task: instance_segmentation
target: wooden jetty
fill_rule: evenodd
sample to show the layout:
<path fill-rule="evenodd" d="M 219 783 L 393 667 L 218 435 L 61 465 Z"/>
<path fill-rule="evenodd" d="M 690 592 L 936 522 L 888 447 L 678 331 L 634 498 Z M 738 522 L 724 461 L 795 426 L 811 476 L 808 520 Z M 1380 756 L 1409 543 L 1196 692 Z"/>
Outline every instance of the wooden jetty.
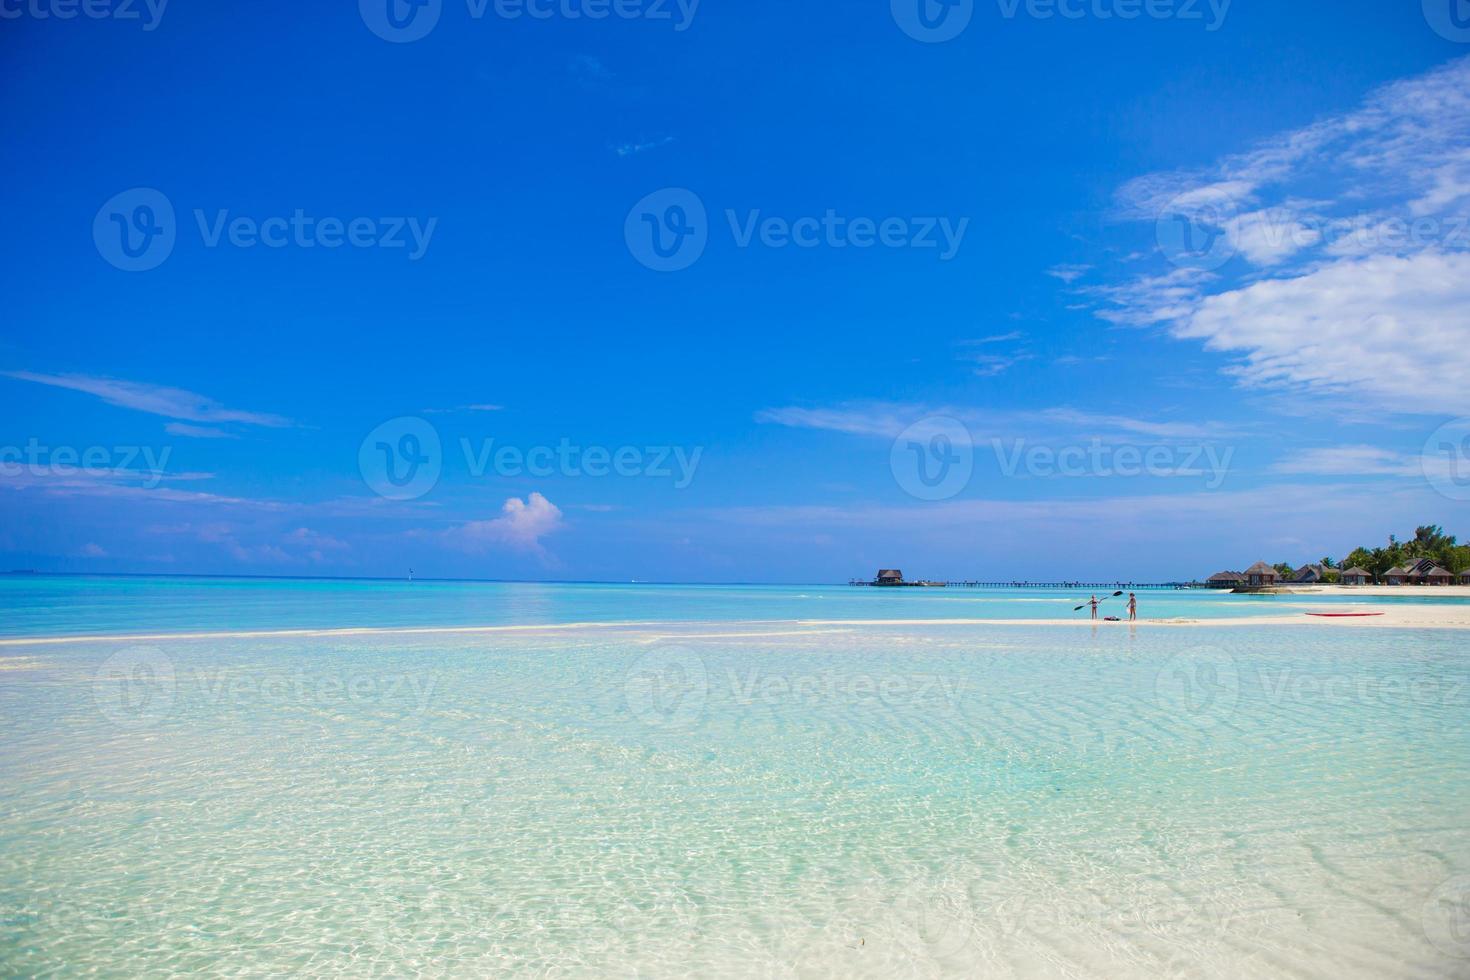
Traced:
<path fill-rule="evenodd" d="M 1123 581 L 1105 582 L 1070 581 L 1044 582 L 1018 581 L 993 581 L 971 580 L 943 581 L 924 580 L 920 582 L 902 583 L 907 586 L 953 588 L 1016 589 L 1097 590 L 1117 591 L 1168 590 L 1181 590 L 1207 587 L 1204 583 L 1192 582 L 1127 582 Z M 848 583 L 853 586 L 876 586 L 873 581 L 853 578 Z"/>

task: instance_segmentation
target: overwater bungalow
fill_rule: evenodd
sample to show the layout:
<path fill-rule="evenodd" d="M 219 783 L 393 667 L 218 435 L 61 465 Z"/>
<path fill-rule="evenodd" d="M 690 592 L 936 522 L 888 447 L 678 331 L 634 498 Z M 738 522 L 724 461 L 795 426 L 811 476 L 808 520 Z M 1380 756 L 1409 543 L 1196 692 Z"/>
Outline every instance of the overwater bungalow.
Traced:
<path fill-rule="evenodd" d="M 905 584 L 901 570 L 893 569 L 884 569 L 879 571 L 872 584 L 876 586 L 901 586 Z"/>
<path fill-rule="evenodd" d="M 1208 578 L 1206 584 L 1211 587 L 1222 588 L 1233 588 L 1246 584 L 1246 576 L 1244 572 L 1232 571 L 1227 570 L 1216 573 Z"/>
<path fill-rule="evenodd" d="M 1246 585 L 1254 587 L 1277 585 L 1280 579 L 1280 574 L 1276 568 L 1263 561 L 1259 561 L 1246 570 Z"/>
<path fill-rule="evenodd" d="M 1361 586 L 1370 584 L 1372 580 L 1371 574 L 1366 570 L 1359 567 L 1354 567 L 1343 571 L 1340 575 L 1340 580 L 1341 584 L 1346 585 Z"/>

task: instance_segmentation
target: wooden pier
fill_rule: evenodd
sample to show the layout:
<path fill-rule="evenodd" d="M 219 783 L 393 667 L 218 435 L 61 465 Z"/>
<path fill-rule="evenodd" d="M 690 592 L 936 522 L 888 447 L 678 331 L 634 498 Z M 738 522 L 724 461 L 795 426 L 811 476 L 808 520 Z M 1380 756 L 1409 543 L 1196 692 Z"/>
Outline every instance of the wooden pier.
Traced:
<path fill-rule="evenodd" d="M 1085 590 L 1128 591 L 1157 590 L 1183 590 L 1209 587 L 1203 583 L 1193 582 L 1097 582 L 1075 581 L 1047 582 L 1013 581 L 982 581 L 978 580 L 905 582 L 900 585 L 880 585 L 868 580 L 851 579 L 849 584 L 855 586 L 868 586 L 877 588 L 912 587 L 953 588 Z"/>

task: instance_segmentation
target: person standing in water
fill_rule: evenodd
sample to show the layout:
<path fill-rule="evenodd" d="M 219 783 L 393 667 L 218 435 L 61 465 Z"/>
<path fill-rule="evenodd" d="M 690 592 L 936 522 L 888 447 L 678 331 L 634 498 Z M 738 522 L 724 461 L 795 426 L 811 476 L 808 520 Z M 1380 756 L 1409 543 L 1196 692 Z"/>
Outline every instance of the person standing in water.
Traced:
<path fill-rule="evenodd" d="M 1098 617 L 1098 611 L 1099 601 L 1094 594 L 1090 599 L 1089 603 L 1091 610 L 1091 618 L 1095 621 Z"/>
<path fill-rule="evenodd" d="M 1128 607 L 1129 622 L 1137 621 L 1137 604 L 1136 595 L 1130 591 L 1127 607 Z"/>

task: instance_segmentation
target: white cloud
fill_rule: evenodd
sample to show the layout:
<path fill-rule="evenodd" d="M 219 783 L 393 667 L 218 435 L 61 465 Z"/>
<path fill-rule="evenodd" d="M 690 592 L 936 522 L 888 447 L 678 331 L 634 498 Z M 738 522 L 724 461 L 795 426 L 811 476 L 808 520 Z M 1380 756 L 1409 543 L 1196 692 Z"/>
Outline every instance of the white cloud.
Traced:
<path fill-rule="evenodd" d="M 230 409 L 202 395 L 182 389 L 144 383 L 75 374 L 55 375 L 23 371 L 5 371 L 0 374 L 15 379 L 91 394 L 109 404 L 178 420 L 209 423 L 237 423 L 270 427 L 286 427 L 292 424 L 291 420 L 275 415 Z"/>
<path fill-rule="evenodd" d="M 1246 384 L 1283 384 L 1344 398 L 1365 397 L 1395 413 L 1462 414 L 1470 410 L 1470 388 L 1458 381 L 1470 375 L 1470 254 L 1426 253 L 1409 258 L 1386 256 L 1338 261 L 1296 278 L 1267 280 L 1203 299 L 1195 312 L 1180 319 L 1173 330 L 1178 337 L 1203 340 L 1207 349 L 1240 353 L 1243 359 L 1232 369 Z"/>
<path fill-rule="evenodd" d="M 1249 212 L 1229 219 L 1223 224 L 1231 246 L 1253 264 L 1264 266 L 1277 265 L 1304 249 L 1321 242 L 1322 234 L 1318 228 L 1304 220 L 1305 216 L 1286 208 L 1271 208 Z"/>
<path fill-rule="evenodd" d="M 444 533 L 445 540 L 456 547 L 469 552 L 482 552 L 498 546 L 504 546 L 546 556 L 540 539 L 564 528 L 562 511 L 540 493 L 532 491 L 525 500 L 514 497 L 507 499 L 502 508 L 502 516 L 493 519 L 466 523 Z"/>

